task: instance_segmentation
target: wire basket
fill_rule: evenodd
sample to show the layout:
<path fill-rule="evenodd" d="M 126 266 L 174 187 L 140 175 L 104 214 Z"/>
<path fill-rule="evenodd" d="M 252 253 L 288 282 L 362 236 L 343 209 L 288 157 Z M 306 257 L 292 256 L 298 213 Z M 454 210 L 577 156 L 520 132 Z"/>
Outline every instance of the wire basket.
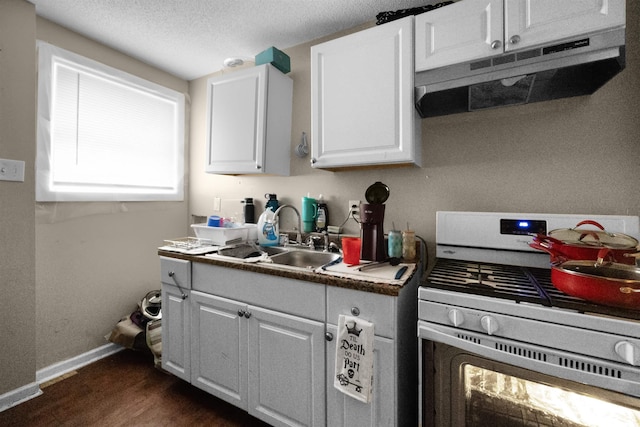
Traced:
<path fill-rule="evenodd" d="M 164 241 L 167 246 L 185 250 L 189 250 L 196 249 L 204 247 L 213 246 L 214 244 L 212 240 L 194 237 L 185 237 L 183 238 L 173 239 Z"/>

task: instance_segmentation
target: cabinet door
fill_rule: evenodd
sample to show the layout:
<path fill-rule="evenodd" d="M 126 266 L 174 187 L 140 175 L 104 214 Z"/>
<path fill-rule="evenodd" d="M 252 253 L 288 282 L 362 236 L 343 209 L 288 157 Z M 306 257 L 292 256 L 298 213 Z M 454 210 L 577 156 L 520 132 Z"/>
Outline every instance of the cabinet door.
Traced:
<path fill-rule="evenodd" d="M 625 0 L 566 0 L 562 1 L 552 0 L 505 0 L 505 50 L 509 51 L 539 45 L 543 43 L 581 35 L 608 28 L 625 26 Z"/>
<path fill-rule="evenodd" d="M 374 384 L 371 404 L 366 404 L 346 395 L 334 387 L 335 358 L 336 340 L 326 342 L 327 376 L 326 385 L 327 393 L 327 426 L 354 427 L 362 426 L 373 427 L 394 426 L 398 424 L 396 385 L 396 373 L 397 369 L 394 354 L 394 341 L 386 338 L 374 336 Z M 337 337 L 337 327 L 333 325 L 327 325 L 327 331 Z"/>
<path fill-rule="evenodd" d="M 192 290 L 192 344 L 191 348 L 192 356 L 191 362 L 192 372 L 191 383 L 217 397 L 243 409 L 247 410 L 247 376 L 246 372 L 247 360 L 247 322 L 241 314 L 245 311 L 246 307 L 235 301 L 209 295 Z"/>
<path fill-rule="evenodd" d="M 267 84 L 267 66 L 261 66 L 238 71 L 226 75 L 209 78 L 207 85 L 208 91 L 206 172 L 215 173 L 259 173 L 264 164 L 264 151 Z"/>
<path fill-rule="evenodd" d="M 249 413 L 273 425 L 290 426 L 325 426 L 325 389 L 324 324 L 319 322 L 264 309 L 250 306 L 248 353 L 249 397 Z"/>
<path fill-rule="evenodd" d="M 416 129 L 415 110 L 413 106 L 414 67 L 413 62 L 413 16 L 402 19 L 313 46 L 311 51 L 312 123 L 312 163 L 315 168 L 326 168 L 386 164 L 420 163 L 420 143 Z"/>
<path fill-rule="evenodd" d="M 503 0 L 465 0 L 425 13 L 416 16 L 415 28 L 416 36 L 415 56 L 416 72 L 469 61 L 503 53 Z"/>
<path fill-rule="evenodd" d="M 186 291 L 187 295 L 186 299 L 182 298 L 182 292 L 177 287 L 169 285 L 163 283 L 161 288 L 162 296 L 162 368 L 167 371 L 186 381 L 190 381 L 190 315 L 188 295 L 189 291 Z"/>

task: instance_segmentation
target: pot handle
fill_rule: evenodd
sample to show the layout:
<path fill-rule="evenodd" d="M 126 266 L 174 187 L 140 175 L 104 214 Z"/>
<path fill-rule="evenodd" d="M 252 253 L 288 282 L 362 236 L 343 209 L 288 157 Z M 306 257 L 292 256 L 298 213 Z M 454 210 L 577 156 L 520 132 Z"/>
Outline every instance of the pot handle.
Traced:
<path fill-rule="evenodd" d="M 555 265 L 559 265 L 565 262 L 566 260 L 559 252 L 554 250 L 550 247 L 542 242 L 536 239 L 529 243 L 529 246 L 535 249 L 540 250 L 546 252 L 550 255 L 551 264 Z M 542 236 L 546 238 L 548 236 Z M 557 239 L 549 238 L 555 240 Z"/>
<path fill-rule="evenodd" d="M 583 225 L 592 225 L 598 228 L 603 231 L 606 229 L 599 223 L 593 220 L 584 220 L 580 222 L 573 228 L 577 228 Z"/>
<path fill-rule="evenodd" d="M 564 245 L 564 242 L 549 235 L 539 234 L 537 234 L 534 238 L 533 242 L 537 242 L 545 246 L 545 244 L 549 245 L 549 247 L 553 246 L 553 244 L 560 245 Z"/>
<path fill-rule="evenodd" d="M 611 249 L 606 247 L 599 250 L 597 255 L 597 259 L 594 265 L 596 267 L 600 267 L 615 262 L 615 258 Z M 609 262 L 605 263 L 605 258 L 609 258 Z"/>

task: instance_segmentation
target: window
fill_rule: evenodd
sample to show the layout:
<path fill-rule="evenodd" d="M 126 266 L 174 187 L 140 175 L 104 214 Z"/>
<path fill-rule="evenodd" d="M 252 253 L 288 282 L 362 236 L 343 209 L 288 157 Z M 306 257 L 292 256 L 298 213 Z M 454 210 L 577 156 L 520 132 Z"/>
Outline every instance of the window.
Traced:
<path fill-rule="evenodd" d="M 39 42 L 37 146 L 36 175 L 36 201 L 128 201 L 183 200 L 185 102 L 183 94 L 43 42 Z"/>

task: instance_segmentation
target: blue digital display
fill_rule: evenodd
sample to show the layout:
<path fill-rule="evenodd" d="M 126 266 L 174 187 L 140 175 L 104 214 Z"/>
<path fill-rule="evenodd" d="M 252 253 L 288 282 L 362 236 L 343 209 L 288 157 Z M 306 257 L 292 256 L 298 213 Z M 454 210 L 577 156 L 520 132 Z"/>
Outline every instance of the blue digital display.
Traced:
<path fill-rule="evenodd" d="M 511 219 L 500 219 L 500 233 L 503 234 L 515 235 L 542 234 L 547 234 L 547 226 L 546 221 L 542 220 Z"/>

